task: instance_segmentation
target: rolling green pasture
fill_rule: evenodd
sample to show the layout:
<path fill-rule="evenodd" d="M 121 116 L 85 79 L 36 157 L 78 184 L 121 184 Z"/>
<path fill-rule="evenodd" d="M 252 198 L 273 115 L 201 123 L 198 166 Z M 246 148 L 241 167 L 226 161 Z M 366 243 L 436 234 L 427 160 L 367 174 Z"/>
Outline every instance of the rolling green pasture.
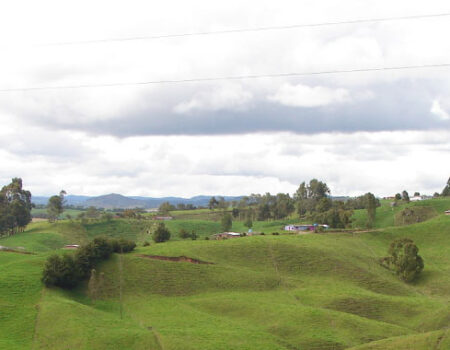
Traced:
<path fill-rule="evenodd" d="M 45 222 L 32 224 L 24 233 L 0 240 L 0 245 L 25 247 L 32 255 L 0 251 L 0 349 L 114 349 L 215 350 L 244 349 L 281 350 L 300 349 L 319 350 L 364 349 L 411 350 L 450 349 L 450 253 L 450 217 L 443 215 L 444 209 L 450 208 L 450 199 L 438 199 L 408 205 L 431 206 L 437 215 L 418 224 L 394 226 L 394 216 L 407 205 L 392 210 L 386 203 L 377 209 L 376 230 L 365 232 L 243 237 L 222 241 L 200 239 L 220 231 L 220 222 L 200 220 L 175 220 L 166 222 L 174 239 L 168 242 L 145 247 L 141 245 L 132 253 L 114 256 L 100 265 L 97 270 L 104 273 L 105 281 L 97 300 L 91 300 L 87 295 L 86 284 L 73 291 L 44 288 L 39 281 L 42 267 L 47 256 L 69 243 L 83 243 L 97 236 L 124 237 L 142 242 L 147 239 L 155 222 L 148 220 L 116 220 L 83 224 L 67 221 L 50 224 Z M 398 237 L 410 237 L 416 242 L 425 261 L 425 269 L 418 281 L 407 285 L 377 263 L 378 258 L 385 255 L 390 242 Z M 268 233 L 277 231 L 289 221 L 254 222 L 254 230 Z M 150 255 L 175 257 L 186 256 L 212 264 L 197 264 L 150 259 Z M 199 240 L 179 240 L 177 232 L 182 228 L 197 231 Z M 364 222 L 365 211 L 355 211 L 355 224 Z M 240 222 L 233 222 L 233 231 L 246 231 Z"/>

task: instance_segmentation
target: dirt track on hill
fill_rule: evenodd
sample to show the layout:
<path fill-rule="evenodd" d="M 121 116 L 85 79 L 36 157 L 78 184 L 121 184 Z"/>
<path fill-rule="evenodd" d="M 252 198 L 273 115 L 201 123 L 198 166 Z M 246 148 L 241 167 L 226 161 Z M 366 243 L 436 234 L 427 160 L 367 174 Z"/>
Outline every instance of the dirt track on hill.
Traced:
<path fill-rule="evenodd" d="M 187 262 L 195 264 L 215 264 L 211 262 L 207 262 L 192 258 L 184 256 L 174 257 L 163 256 L 151 255 L 139 255 L 140 257 L 145 258 L 168 261 L 177 262 Z"/>

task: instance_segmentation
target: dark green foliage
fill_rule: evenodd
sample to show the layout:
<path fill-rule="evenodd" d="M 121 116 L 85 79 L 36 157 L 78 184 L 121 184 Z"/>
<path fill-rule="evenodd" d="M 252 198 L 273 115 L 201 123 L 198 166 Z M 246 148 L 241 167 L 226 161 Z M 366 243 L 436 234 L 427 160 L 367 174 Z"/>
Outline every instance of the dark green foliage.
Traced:
<path fill-rule="evenodd" d="M 55 254 L 50 256 L 47 260 L 45 264 L 43 273 L 42 282 L 47 286 L 57 286 L 63 288 L 71 288 L 75 287 L 78 282 L 80 278 L 79 270 L 78 270 L 73 256 L 68 254 L 61 256 Z"/>
<path fill-rule="evenodd" d="M 191 235 L 191 239 L 194 240 L 196 240 L 198 236 L 197 235 L 195 232 L 196 231 L 192 231 Z"/>
<path fill-rule="evenodd" d="M 324 212 L 314 212 L 310 215 L 313 221 L 320 224 L 326 224 L 333 228 L 345 228 L 350 225 L 351 221 L 351 217 L 353 214 L 353 210 L 346 210 L 343 202 L 334 202 L 332 208 Z"/>
<path fill-rule="evenodd" d="M 405 202 L 409 203 L 410 201 L 409 195 L 407 191 L 405 189 L 402 193 L 402 198 Z"/>
<path fill-rule="evenodd" d="M 240 210 L 237 208 L 233 208 L 232 210 L 232 214 L 233 218 L 237 218 L 239 216 Z"/>
<path fill-rule="evenodd" d="M 191 237 L 191 235 L 186 229 L 182 228 L 179 233 L 179 237 L 183 239 L 186 239 Z"/>
<path fill-rule="evenodd" d="M 273 232 L 272 235 L 274 235 L 278 236 L 280 234 L 277 232 Z"/>
<path fill-rule="evenodd" d="M 61 190 L 59 195 L 55 195 L 49 198 L 47 206 L 47 210 L 49 221 L 52 222 L 56 220 L 61 213 L 63 213 L 64 209 L 63 207 L 64 203 L 64 197 L 66 193 L 64 190 Z"/>
<path fill-rule="evenodd" d="M 146 240 L 143 244 L 144 248 L 146 246 L 150 246 L 150 243 L 147 241 Z"/>
<path fill-rule="evenodd" d="M 209 240 L 210 239 L 207 235 L 205 238 L 205 240 Z"/>
<path fill-rule="evenodd" d="M 416 279 L 424 268 L 424 262 L 422 258 L 418 253 L 419 249 L 410 238 L 403 238 L 401 239 L 397 239 L 391 242 L 388 252 L 389 256 L 382 258 L 381 261 L 382 265 L 394 270 L 399 277 L 401 279 L 406 282 L 410 282 Z"/>
<path fill-rule="evenodd" d="M 163 222 L 159 222 L 157 227 L 155 231 L 152 236 L 154 241 L 157 243 L 164 242 L 168 240 L 169 240 L 171 235 L 169 230 L 168 230 Z"/>
<path fill-rule="evenodd" d="M 232 225 L 232 218 L 230 214 L 228 213 L 224 213 L 221 220 L 221 226 L 224 231 L 228 231 L 231 229 Z"/>
<path fill-rule="evenodd" d="M 441 194 L 443 197 L 448 196 L 450 196 L 450 176 L 449 178 L 446 185 L 443 190 Z"/>
<path fill-rule="evenodd" d="M 103 260 L 107 260 L 113 252 L 127 252 L 132 251 L 135 247 L 135 243 L 124 239 L 114 239 L 110 240 L 103 237 L 97 237 L 92 241 L 78 249 L 73 255 L 65 254 L 63 256 L 53 255 L 48 258 L 45 264 L 43 272 L 42 281 L 46 286 L 55 286 L 68 289 L 76 287 L 78 283 L 89 276 L 93 267 Z"/>
<path fill-rule="evenodd" d="M 402 197 L 400 193 L 397 193 L 395 196 L 395 200 L 401 200 L 402 198 Z"/>
<path fill-rule="evenodd" d="M 215 197 L 211 197 L 211 198 L 208 204 L 208 208 L 212 210 L 213 209 L 217 208 L 219 203 L 216 199 Z"/>
<path fill-rule="evenodd" d="M 296 205 L 297 213 L 301 216 L 305 214 L 309 211 L 313 211 L 320 200 L 328 197 L 330 193 L 330 189 L 328 188 L 327 184 L 316 179 L 312 179 L 307 186 L 305 182 L 301 183 L 294 196 L 294 200 Z"/>
<path fill-rule="evenodd" d="M 13 178 L 11 183 L 8 185 L 3 187 L 0 192 L 0 236 L 6 233 L 11 235 L 19 231 L 23 231 L 26 225 L 32 220 L 31 213 L 32 206 L 31 201 L 31 193 L 23 189 L 22 184 L 22 180 L 19 178 Z"/>
<path fill-rule="evenodd" d="M 110 239 L 110 240 L 112 247 L 114 253 L 124 253 L 131 252 L 136 247 L 136 243 L 134 241 L 125 239 L 121 237 L 117 239 Z"/>

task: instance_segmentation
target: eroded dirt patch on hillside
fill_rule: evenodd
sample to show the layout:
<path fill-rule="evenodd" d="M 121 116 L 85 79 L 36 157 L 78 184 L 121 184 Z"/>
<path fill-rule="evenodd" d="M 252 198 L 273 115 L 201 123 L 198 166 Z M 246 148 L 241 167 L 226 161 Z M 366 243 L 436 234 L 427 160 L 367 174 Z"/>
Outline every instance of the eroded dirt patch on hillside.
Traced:
<path fill-rule="evenodd" d="M 165 256 L 151 255 L 139 255 L 140 257 L 145 258 L 153 259 L 157 260 L 161 260 L 177 262 L 187 262 L 195 264 L 213 264 L 215 263 L 203 261 L 196 259 L 184 256 L 174 257 Z"/>

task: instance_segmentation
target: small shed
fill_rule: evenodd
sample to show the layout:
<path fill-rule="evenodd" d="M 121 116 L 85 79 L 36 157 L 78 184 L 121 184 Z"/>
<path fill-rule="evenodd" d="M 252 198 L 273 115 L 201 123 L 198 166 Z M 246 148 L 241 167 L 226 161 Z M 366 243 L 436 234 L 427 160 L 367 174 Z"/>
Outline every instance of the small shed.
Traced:
<path fill-rule="evenodd" d="M 450 210 L 446 210 L 445 213 L 446 215 L 450 215 Z"/>
<path fill-rule="evenodd" d="M 236 232 L 222 232 L 224 233 L 219 233 L 214 235 L 216 239 L 220 240 L 223 239 L 236 238 L 241 237 L 241 234 Z"/>
<path fill-rule="evenodd" d="M 77 249 L 81 246 L 80 245 L 74 244 L 68 244 L 70 245 L 66 245 L 65 244 L 64 249 Z"/>

